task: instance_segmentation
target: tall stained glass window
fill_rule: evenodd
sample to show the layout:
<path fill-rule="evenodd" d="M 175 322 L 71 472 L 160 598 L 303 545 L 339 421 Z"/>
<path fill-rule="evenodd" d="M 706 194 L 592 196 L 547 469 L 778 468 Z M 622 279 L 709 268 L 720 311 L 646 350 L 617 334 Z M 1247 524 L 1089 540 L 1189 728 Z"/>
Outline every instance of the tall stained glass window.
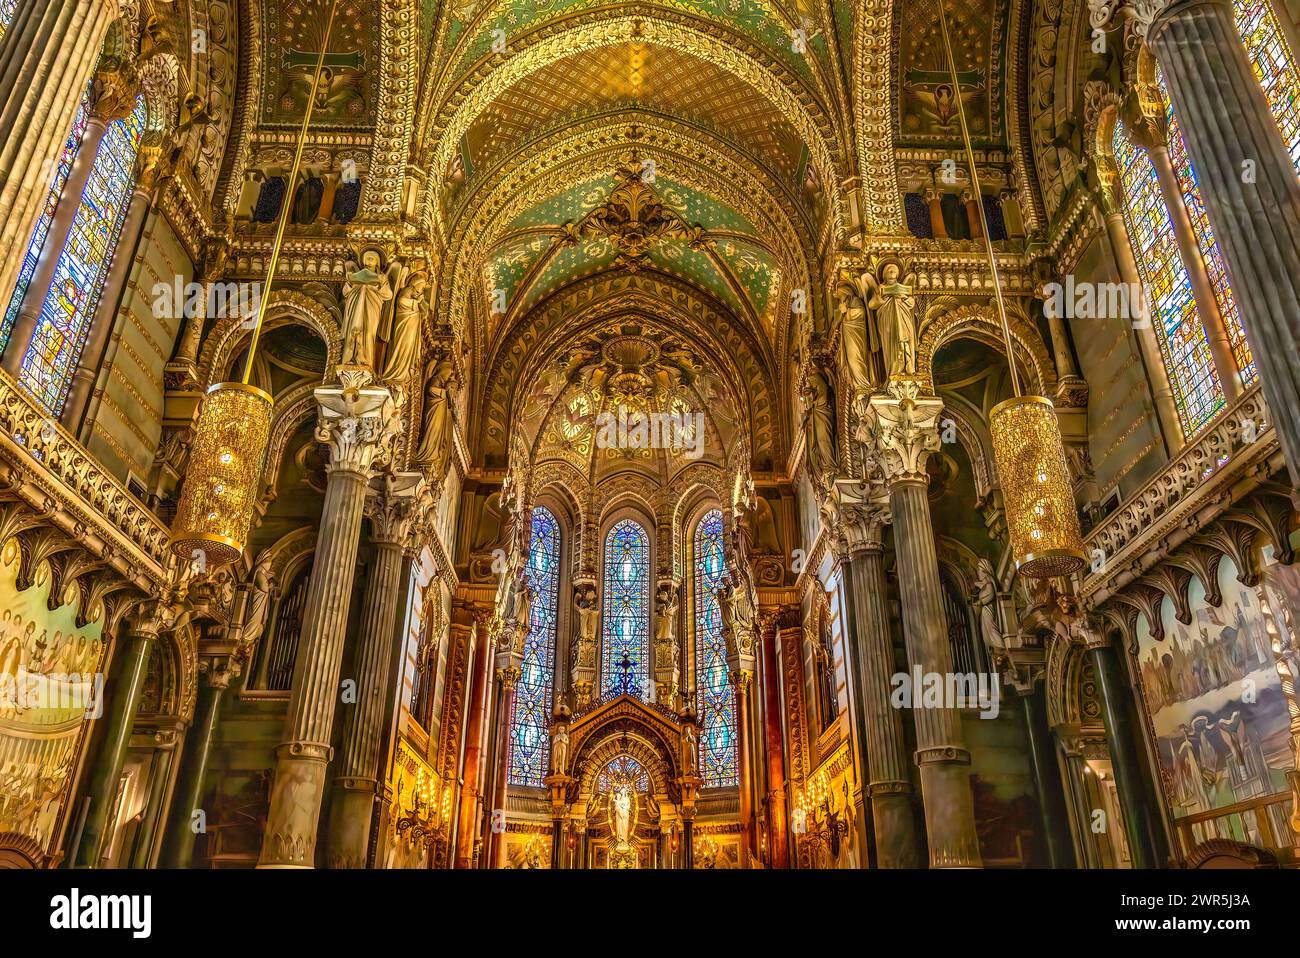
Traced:
<path fill-rule="evenodd" d="M 1245 384 L 1251 384 L 1257 377 L 1257 373 L 1228 277 L 1223 258 L 1208 218 L 1196 175 L 1168 95 L 1165 94 L 1169 155 L 1184 205 L 1188 213 L 1224 323 L 1235 362 Z"/>
<path fill-rule="evenodd" d="M 738 785 L 735 697 L 729 674 L 717 591 L 723 584 L 726 574 L 722 516 L 720 511 L 712 510 L 702 517 L 696 528 L 693 541 L 696 686 L 696 696 L 701 726 L 699 754 L 699 773 L 706 788 Z"/>
<path fill-rule="evenodd" d="M 16 11 L 17 4 L 17 0 L 0 0 L 0 40 L 2 40 L 7 32 Z"/>
<path fill-rule="evenodd" d="M 0 329 L 0 348 L 7 343 L 11 331 L 34 274 L 41 251 L 45 243 L 53 217 L 77 154 L 84 131 L 88 114 L 87 101 L 84 96 L 75 113 L 71 130 L 56 163 L 50 187 L 20 266 L 17 281 L 7 306 Z"/>
<path fill-rule="evenodd" d="M 547 508 L 538 506 L 532 512 L 530 548 L 526 574 L 533 593 L 520 676 L 516 689 L 511 729 L 509 785 L 541 787 L 548 772 L 550 745 L 549 732 L 552 704 L 555 649 L 556 644 L 560 549 L 560 532 L 556 518 Z"/>
<path fill-rule="evenodd" d="M 1300 172 L 1300 71 L 1269 0 L 1233 0 L 1234 19 L 1260 84 L 1293 162 Z"/>
<path fill-rule="evenodd" d="M 604 560 L 601 665 L 601 697 L 606 699 L 627 693 L 644 699 L 649 685 L 648 665 L 650 614 L 650 552 L 648 535 L 641 525 L 629 518 L 616 523 L 605 539 Z"/>
<path fill-rule="evenodd" d="M 22 363 L 20 380 L 36 401 L 54 416 L 60 414 L 118 241 L 133 184 L 135 159 L 145 124 L 145 103 L 141 94 L 129 116 L 109 124 L 98 151 L 39 316 L 33 338 Z"/>
<path fill-rule="evenodd" d="M 1183 435 L 1191 437 L 1210 421 L 1225 402 L 1211 358 L 1206 333 L 1198 315 L 1190 281 L 1178 249 L 1170 214 L 1162 197 L 1156 173 L 1145 150 L 1133 142 L 1121 123 L 1116 124 L 1113 140 L 1114 155 L 1125 193 L 1124 216 L 1151 317 L 1170 378 Z"/>

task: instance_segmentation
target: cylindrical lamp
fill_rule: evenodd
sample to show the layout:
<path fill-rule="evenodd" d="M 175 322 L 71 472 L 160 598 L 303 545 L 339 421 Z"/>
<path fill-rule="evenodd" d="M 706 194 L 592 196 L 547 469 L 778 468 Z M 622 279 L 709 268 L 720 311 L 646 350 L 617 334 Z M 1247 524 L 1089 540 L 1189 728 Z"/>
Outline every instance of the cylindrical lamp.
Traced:
<path fill-rule="evenodd" d="M 1035 578 L 1047 578 L 1070 575 L 1084 567 L 1085 555 L 1069 473 L 1054 406 L 1050 399 L 1039 396 L 1021 396 L 999 403 L 990 413 L 990 428 L 993 450 L 1001 484 L 1012 549 L 1020 574 Z"/>
<path fill-rule="evenodd" d="M 183 559 L 201 559 L 205 566 L 219 566 L 235 561 L 242 553 L 248 535 L 266 458 L 273 408 L 272 396 L 257 387 L 237 382 L 221 382 L 210 387 L 200 410 L 181 500 L 172 524 L 171 549 Z"/>

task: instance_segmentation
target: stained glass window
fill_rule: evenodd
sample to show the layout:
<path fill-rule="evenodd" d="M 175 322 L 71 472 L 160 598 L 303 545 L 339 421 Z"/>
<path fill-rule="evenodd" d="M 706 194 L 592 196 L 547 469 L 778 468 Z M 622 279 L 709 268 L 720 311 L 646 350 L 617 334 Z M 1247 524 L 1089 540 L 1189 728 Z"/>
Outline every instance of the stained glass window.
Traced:
<path fill-rule="evenodd" d="M 648 792 L 650 783 L 648 774 L 642 765 L 630 755 L 620 754 L 610 761 L 597 775 L 596 788 L 597 793 L 607 793 L 620 784 L 626 784 L 635 792 Z"/>
<path fill-rule="evenodd" d="M 1116 124 L 1112 146 L 1125 193 L 1124 216 L 1149 310 L 1170 378 L 1183 435 L 1190 438 L 1209 422 L 1225 402 L 1210 354 L 1207 337 L 1198 315 L 1190 281 L 1179 252 L 1170 215 L 1162 197 L 1156 173 L 1145 150 L 1132 141 L 1121 123 Z"/>
<path fill-rule="evenodd" d="M 4 38 L 9 26 L 12 22 L 17 5 L 17 0 L 0 0 L 0 41 Z"/>
<path fill-rule="evenodd" d="M 525 643 L 520 676 L 516 689 L 512 721 L 509 784 L 541 787 L 548 772 L 550 746 L 549 729 L 551 716 L 556 638 L 560 551 L 560 532 L 556 518 L 547 508 L 539 506 L 532 512 L 530 548 L 526 574 L 533 593 L 529 616 L 529 630 Z"/>
<path fill-rule="evenodd" d="M 712 510 L 702 517 L 693 534 L 696 696 L 701 728 L 699 753 L 700 775 L 706 788 L 738 785 L 735 697 L 730 680 L 717 591 L 723 584 L 726 574 L 722 516 L 720 511 Z"/>
<path fill-rule="evenodd" d="M 60 414 L 119 236 L 133 184 L 135 158 L 145 124 L 145 103 L 141 94 L 131 115 L 109 124 L 98 151 L 37 322 L 35 333 L 22 364 L 20 380 L 34 399 L 54 416 Z"/>
<path fill-rule="evenodd" d="M 1269 0 L 1233 0 L 1234 19 L 1260 84 L 1293 162 L 1300 172 L 1300 72 Z"/>
<path fill-rule="evenodd" d="M 72 127 L 55 167 L 50 187 L 21 264 L 16 285 L 9 300 L 0 330 L 0 346 L 6 344 L 37 266 L 38 260 L 84 133 L 87 116 L 87 101 L 84 96 L 75 113 Z"/>
<path fill-rule="evenodd" d="M 629 518 L 616 523 L 605 539 L 601 667 L 601 695 L 605 700 L 625 693 L 644 698 L 649 687 L 648 656 L 650 616 L 650 553 L 648 536 L 642 526 Z"/>
<path fill-rule="evenodd" d="M 1169 155 L 1178 185 L 1224 322 L 1233 356 L 1245 384 L 1250 384 L 1258 377 L 1221 253 L 1208 218 L 1196 175 L 1170 101 L 1165 94 Z"/>

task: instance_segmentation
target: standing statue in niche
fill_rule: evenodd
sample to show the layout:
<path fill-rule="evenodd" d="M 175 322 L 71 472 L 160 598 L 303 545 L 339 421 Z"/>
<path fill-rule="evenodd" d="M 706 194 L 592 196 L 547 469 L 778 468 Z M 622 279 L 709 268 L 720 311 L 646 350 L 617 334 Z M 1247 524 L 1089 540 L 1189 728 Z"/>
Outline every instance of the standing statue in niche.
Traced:
<path fill-rule="evenodd" d="M 428 274 L 420 268 L 408 276 L 397 294 L 390 322 L 384 324 L 380 331 L 380 339 L 387 343 L 387 347 L 382 380 L 404 383 L 418 362 L 420 350 L 420 338 L 429 310 L 428 293 L 429 289 Z"/>
<path fill-rule="evenodd" d="M 569 737 L 567 729 L 567 724 L 562 722 L 557 727 L 552 737 L 551 754 L 551 774 L 556 775 L 565 775 L 567 771 L 568 759 Z"/>
<path fill-rule="evenodd" d="M 801 391 L 804 407 L 803 426 L 811 475 L 816 486 L 822 483 L 835 470 L 835 406 L 830 386 L 825 375 L 818 366 L 810 362 L 805 371 Z"/>
<path fill-rule="evenodd" d="M 427 376 L 421 438 L 412 460 L 416 464 L 423 467 L 434 480 L 441 479 L 446 473 L 449 460 L 452 420 L 452 405 L 455 375 L 453 364 L 449 356 L 444 355 L 431 363 Z"/>
<path fill-rule="evenodd" d="M 694 725 L 688 723 L 684 728 L 681 739 L 682 745 L 682 775 L 696 775 L 698 767 L 698 751 Z"/>
<path fill-rule="evenodd" d="M 361 266 L 350 260 L 343 288 L 343 341 L 341 365 L 363 367 L 374 372 L 376 343 L 385 312 L 393 298 L 393 280 L 398 269 L 395 264 L 387 273 L 381 272 L 382 260 L 379 250 L 371 248 L 361 253 Z"/>
<path fill-rule="evenodd" d="M 676 590 L 670 585 L 660 586 L 657 596 L 654 643 L 657 664 L 662 668 L 676 668 L 678 663 L 678 654 L 673 632 L 677 606 Z"/>
<path fill-rule="evenodd" d="M 633 826 L 633 815 L 634 799 L 628 786 L 624 784 L 617 787 L 610 799 L 610 823 L 618 848 L 625 848 L 629 845 Z"/>
<path fill-rule="evenodd" d="M 974 589 L 973 601 L 979 611 L 979 623 L 982 638 L 987 648 L 1000 648 L 1003 644 L 1003 637 L 997 621 L 996 609 L 997 601 L 997 583 L 992 565 L 988 559 L 981 557 L 978 561 Z"/>
<path fill-rule="evenodd" d="M 879 281 L 869 273 L 864 273 L 862 277 L 871 293 L 867 306 L 874 312 L 875 322 L 872 328 L 872 348 L 882 351 L 887 376 L 907 376 L 916 374 L 916 342 L 914 285 L 915 273 L 910 273 L 900 281 L 901 268 L 896 262 L 886 262 L 880 269 Z"/>
<path fill-rule="evenodd" d="M 577 609 L 578 623 L 576 662 L 581 667 L 593 666 L 598 640 L 598 632 L 599 606 L 596 589 L 593 584 L 588 583 L 577 587 L 574 600 Z"/>
<path fill-rule="evenodd" d="M 272 589 L 275 583 L 271 571 L 271 557 L 268 553 L 262 557 L 252 572 L 250 593 L 246 616 L 240 637 L 240 644 L 248 648 L 253 647 L 260 639 L 267 623 Z"/>
<path fill-rule="evenodd" d="M 837 322 L 844 367 L 847 371 L 854 399 L 869 392 L 873 381 L 867 343 L 867 304 L 873 292 L 872 279 L 869 273 L 856 274 L 849 270 L 841 270 L 837 295 L 839 299 Z M 834 328 L 831 335 L 832 342 L 834 338 Z"/>

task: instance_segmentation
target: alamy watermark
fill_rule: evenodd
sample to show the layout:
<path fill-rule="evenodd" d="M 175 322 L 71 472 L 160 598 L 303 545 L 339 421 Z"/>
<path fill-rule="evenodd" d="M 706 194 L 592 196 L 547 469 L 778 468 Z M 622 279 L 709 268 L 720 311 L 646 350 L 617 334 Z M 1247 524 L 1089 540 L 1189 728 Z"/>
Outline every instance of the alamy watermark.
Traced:
<path fill-rule="evenodd" d="M 152 310 L 155 318 L 202 318 L 236 316 L 250 323 L 255 319 L 260 305 L 262 290 L 262 282 L 216 282 L 210 283 L 184 282 L 178 275 L 172 283 L 158 282 L 152 288 Z"/>
<path fill-rule="evenodd" d="M 83 711 L 87 719 L 97 719 L 102 715 L 104 675 L 98 672 L 46 673 L 29 672 L 21 668 L 14 674 L 0 671 L 0 715 L 25 712 L 36 709 L 69 710 Z"/>
<path fill-rule="evenodd" d="M 910 673 L 897 673 L 891 677 L 890 704 L 897 709 L 977 709 L 982 719 L 994 719 L 999 715 L 1001 682 L 998 673 L 924 672 L 919 664 L 914 665 Z"/>
<path fill-rule="evenodd" d="M 631 411 L 621 406 L 615 411 L 604 411 L 596 417 L 595 443 L 599 449 L 668 449 L 679 452 L 687 458 L 698 459 L 703 455 L 705 432 L 704 414 L 700 412 L 651 412 Z"/>
<path fill-rule="evenodd" d="M 1043 285 L 1044 313 L 1050 318 L 1083 319 L 1126 319 L 1136 327 L 1146 326 L 1150 322 L 1145 293 L 1140 283 L 1108 282 L 1076 282 L 1075 277 L 1071 273 L 1065 277 L 1065 284 L 1054 282 Z"/>

